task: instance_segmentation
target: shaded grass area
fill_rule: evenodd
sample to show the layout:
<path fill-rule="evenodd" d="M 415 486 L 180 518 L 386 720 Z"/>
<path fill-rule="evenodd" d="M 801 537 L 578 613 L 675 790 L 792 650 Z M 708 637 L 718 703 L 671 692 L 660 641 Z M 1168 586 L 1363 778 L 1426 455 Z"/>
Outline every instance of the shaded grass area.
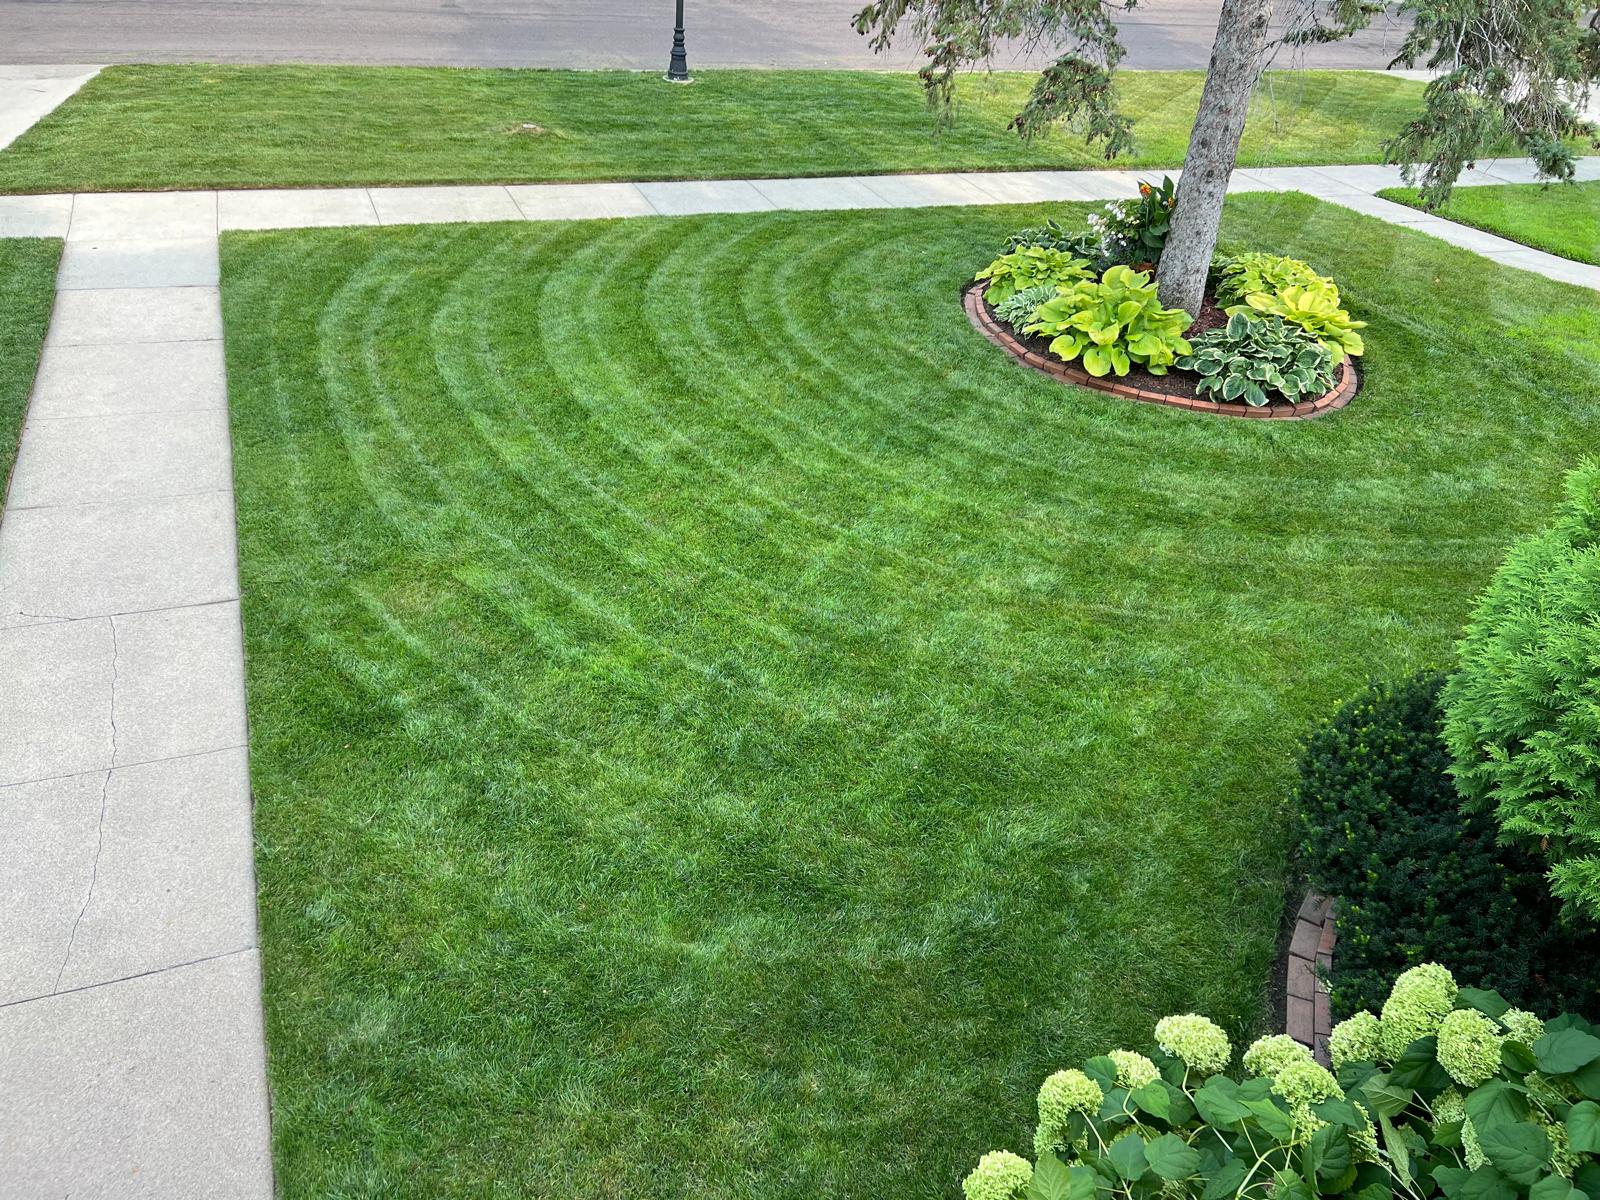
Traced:
<path fill-rule="evenodd" d="M 1575 261 L 1600 265 L 1600 181 L 1547 185 L 1541 184 L 1465 187 L 1456 189 L 1438 214 L 1442 216 Z M 1381 191 L 1383 197 L 1421 209 L 1417 191 L 1405 187 Z"/>
<path fill-rule="evenodd" d="M 23 192 L 176 188 L 783 176 L 1102 165 L 1103 157 L 1068 131 L 1025 142 L 1006 128 L 1037 76 L 1023 71 L 971 78 L 962 86 L 960 119 L 938 136 L 914 75 L 858 71 L 707 71 L 689 88 L 668 86 L 652 73 L 408 68 L 183 65 L 110 67 L 0 155 L 0 191 Z M 1380 144 L 1420 102 L 1422 85 L 1368 72 L 1272 72 L 1257 98 L 1240 160 L 1247 165 L 1378 160 Z M 1180 166 L 1203 81 L 1201 72 L 1126 72 L 1120 77 L 1127 110 L 1139 119 L 1140 148 L 1127 165 Z"/>
<path fill-rule="evenodd" d="M 1367 387 L 1347 411 L 1307 424 L 1215 420 L 1067 388 L 1015 364 L 966 324 L 958 289 L 1013 227 L 1082 212 L 1065 206 L 226 235 L 222 270 L 238 493 L 277 1180 L 285 1195 L 756 1197 L 947 1195 L 982 1150 L 1029 1147 L 1033 1093 L 1046 1072 L 1114 1044 L 1144 1047 L 1165 1011 L 1206 1011 L 1241 1037 L 1262 1027 L 1291 836 L 1284 809 L 1298 735 L 1367 676 L 1440 661 L 1507 542 L 1545 519 L 1564 470 L 1600 435 L 1600 315 L 1582 291 L 1507 271 L 1436 241 L 1290 193 L 1230 199 L 1225 244 L 1293 253 L 1334 272 L 1367 331 Z"/>
<path fill-rule="evenodd" d="M 0 500 L 4 496 L 16 458 L 23 422 L 55 296 L 55 280 L 63 243 L 58 239 L 0 238 Z"/>

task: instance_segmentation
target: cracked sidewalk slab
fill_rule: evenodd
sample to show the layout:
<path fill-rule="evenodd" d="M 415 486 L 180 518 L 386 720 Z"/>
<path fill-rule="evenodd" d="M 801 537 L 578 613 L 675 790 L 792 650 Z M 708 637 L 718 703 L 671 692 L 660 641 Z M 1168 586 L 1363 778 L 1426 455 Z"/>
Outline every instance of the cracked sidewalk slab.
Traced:
<path fill-rule="evenodd" d="M 0 887 L 0 922 L 6 952 L 0 954 L 0 1005 L 35 999 L 169 968 L 255 946 L 254 881 L 249 808 L 239 800 L 248 790 L 245 749 L 238 748 L 0 789 L 0 841 L 13 848 Z"/>

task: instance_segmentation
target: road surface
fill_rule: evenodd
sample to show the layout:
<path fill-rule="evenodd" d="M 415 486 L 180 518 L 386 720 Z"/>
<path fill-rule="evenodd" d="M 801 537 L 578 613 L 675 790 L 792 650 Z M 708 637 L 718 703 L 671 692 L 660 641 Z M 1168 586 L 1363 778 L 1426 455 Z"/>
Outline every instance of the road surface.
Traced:
<path fill-rule="evenodd" d="M 0 0 L 0 63 L 133 62 L 291 62 L 665 69 L 670 43 L 673 0 L 75 0 Z M 690 66 L 869 67 L 904 69 L 918 66 L 917 47 L 908 39 L 884 55 L 874 56 L 849 22 L 862 0 L 686 0 Z M 1129 54 L 1124 65 L 1139 68 L 1203 68 L 1208 60 L 1220 0 L 1149 0 L 1121 21 Z M 1400 36 L 1396 26 L 1380 22 L 1380 27 L 1344 43 L 1314 48 L 1294 61 L 1281 55 L 1277 66 L 1386 67 Z M 1030 66 L 1038 56 L 1007 55 L 1001 66 Z"/>

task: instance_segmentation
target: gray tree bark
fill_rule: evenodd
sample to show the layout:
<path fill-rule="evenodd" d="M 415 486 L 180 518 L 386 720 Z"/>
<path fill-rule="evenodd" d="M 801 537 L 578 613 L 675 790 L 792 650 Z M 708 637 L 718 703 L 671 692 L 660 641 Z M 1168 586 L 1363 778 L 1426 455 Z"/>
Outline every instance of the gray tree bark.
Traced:
<path fill-rule="evenodd" d="M 1156 274 L 1162 305 L 1198 314 L 1217 237 L 1228 182 L 1234 166 L 1250 102 L 1261 72 L 1273 0 L 1224 0 L 1209 68 L 1178 187 L 1176 209 Z"/>

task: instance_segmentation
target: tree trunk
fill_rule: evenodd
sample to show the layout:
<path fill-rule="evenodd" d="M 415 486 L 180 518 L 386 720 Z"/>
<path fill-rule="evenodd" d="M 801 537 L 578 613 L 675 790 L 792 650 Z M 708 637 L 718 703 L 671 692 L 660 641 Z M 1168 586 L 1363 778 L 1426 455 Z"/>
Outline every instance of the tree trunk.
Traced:
<path fill-rule="evenodd" d="M 1215 245 L 1228 181 L 1236 162 L 1238 148 L 1249 107 L 1261 70 L 1273 0 L 1223 0 L 1212 56 L 1177 191 L 1177 206 L 1156 276 L 1162 305 L 1198 314 Z"/>

